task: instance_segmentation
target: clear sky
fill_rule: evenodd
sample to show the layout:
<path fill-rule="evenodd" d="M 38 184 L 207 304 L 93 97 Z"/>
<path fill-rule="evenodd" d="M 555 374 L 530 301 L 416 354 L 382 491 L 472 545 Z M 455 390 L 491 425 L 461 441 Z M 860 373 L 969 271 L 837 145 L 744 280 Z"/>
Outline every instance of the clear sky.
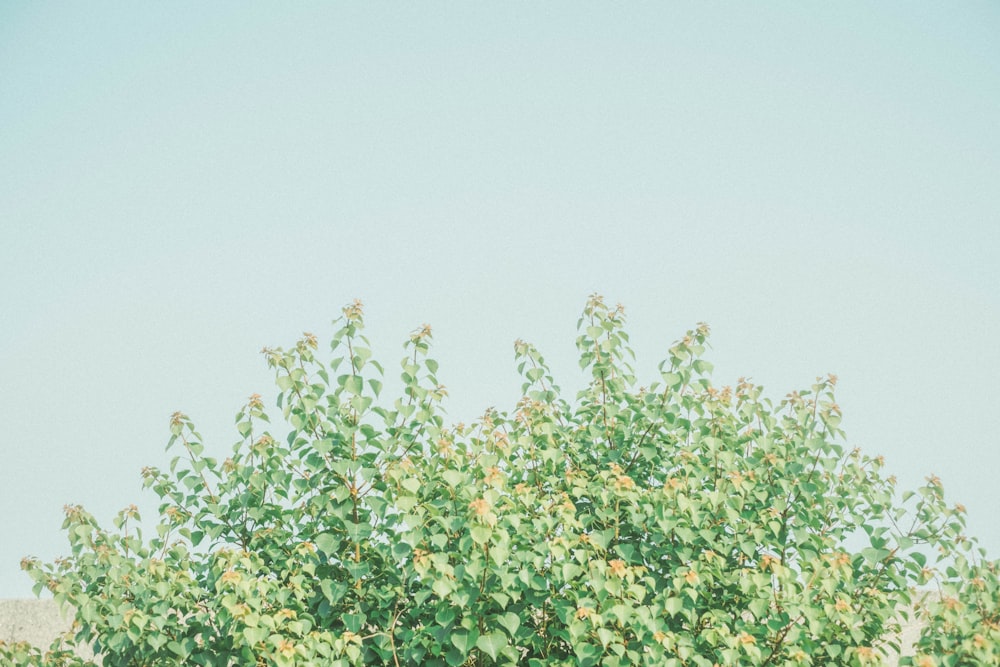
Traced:
<path fill-rule="evenodd" d="M 641 378 L 652 380 L 669 344 L 700 320 L 710 322 L 717 384 L 750 375 L 776 399 L 827 372 L 838 373 L 849 443 L 885 457 L 905 488 L 939 474 L 950 499 L 968 506 L 970 531 L 1000 558 L 1000 391 L 1000 38 L 998 3 L 269 3 L 165 3 L 3 3 L 0 16 L 0 597 L 28 596 L 31 585 L 17 563 L 27 553 L 49 560 L 69 551 L 60 527 L 64 503 L 81 503 L 107 525 L 117 510 L 135 501 L 151 515 L 154 497 L 140 490 L 140 468 L 165 464 L 168 416 L 182 409 L 199 424 L 211 450 L 223 455 L 237 438 L 231 418 L 250 393 L 271 395 L 272 377 L 258 352 L 263 345 L 290 345 L 304 330 L 326 336 L 343 303 L 363 298 L 376 354 L 392 370 L 409 330 L 429 321 L 455 421 L 514 404 L 519 390 L 511 343 L 520 337 L 538 344 L 567 390 L 582 385 L 573 345 L 576 318 L 592 290 L 626 305 Z"/>

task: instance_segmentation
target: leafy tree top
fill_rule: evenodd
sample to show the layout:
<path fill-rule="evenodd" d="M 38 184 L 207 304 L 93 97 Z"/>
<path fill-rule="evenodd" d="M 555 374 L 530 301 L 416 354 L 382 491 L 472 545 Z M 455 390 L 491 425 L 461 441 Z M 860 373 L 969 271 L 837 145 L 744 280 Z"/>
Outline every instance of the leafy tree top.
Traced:
<path fill-rule="evenodd" d="M 565 399 L 537 349 L 521 340 L 513 346 L 524 395 L 511 412 L 490 410 L 474 423 L 445 425 L 439 406 L 446 395 L 429 352 L 433 333 L 427 325 L 410 334 L 400 366 L 403 394 L 388 401 L 383 393 L 384 368 L 372 357 L 359 301 L 344 307 L 325 362 L 316 337 L 306 333 L 291 349 L 264 349 L 267 364 L 275 371 L 281 426 L 273 425 L 260 397 L 254 394 L 235 419 L 240 439 L 222 461 L 207 450 L 190 419 L 174 414 L 169 445 L 178 452 L 167 471 L 145 468 L 142 478 L 161 500 L 155 535 L 143 535 L 134 505 L 122 511 L 108 531 L 78 505 L 65 511 L 72 556 L 47 565 L 28 558 L 22 563 L 37 584 L 76 611 L 73 638 L 44 654 L 23 645 L 0 646 L 0 662 L 51 666 L 89 664 L 66 649 L 90 643 L 107 665 L 468 665 L 713 667 L 717 665 L 878 665 L 893 648 L 901 614 L 914 607 L 928 622 L 910 664 L 921 666 L 1000 663 L 1000 613 L 997 568 L 964 532 L 964 509 L 946 505 L 938 479 L 900 497 L 881 460 L 845 446 L 832 374 L 775 403 L 748 379 L 718 389 L 707 377 L 712 365 L 702 358 L 710 329 L 702 323 L 670 347 L 654 381 L 638 387 L 623 311 L 595 295 L 585 304 L 576 344 L 590 383 L 573 400 Z M 937 591 L 933 598 L 916 593 L 916 586 Z"/>

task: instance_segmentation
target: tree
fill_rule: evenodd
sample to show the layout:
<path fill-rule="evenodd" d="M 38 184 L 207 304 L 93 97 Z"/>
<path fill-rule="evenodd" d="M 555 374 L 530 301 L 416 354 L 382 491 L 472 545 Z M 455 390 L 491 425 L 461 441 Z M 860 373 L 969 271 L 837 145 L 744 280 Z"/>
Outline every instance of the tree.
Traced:
<path fill-rule="evenodd" d="M 563 398 L 538 350 L 521 340 L 514 344 L 524 395 L 511 413 L 489 410 L 476 423 L 445 425 L 427 325 L 410 335 L 401 365 L 402 395 L 390 403 L 382 398 L 383 367 L 372 358 L 359 301 L 344 308 L 327 363 L 317 357 L 317 337 L 306 333 L 292 349 L 264 349 L 268 365 L 275 370 L 283 433 L 274 432 L 260 396 L 254 395 L 235 418 L 240 440 L 223 461 L 209 455 L 189 418 L 174 414 L 169 445 L 178 451 L 168 470 L 144 469 L 144 483 L 161 499 L 156 535 L 147 540 L 136 526 L 136 508 L 123 509 L 110 532 L 78 505 L 65 510 L 72 556 L 49 565 L 27 558 L 23 566 L 56 600 L 75 609 L 75 642 L 91 644 L 107 665 L 511 665 L 550 666 L 877 665 L 893 642 L 900 615 L 913 605 L 930 620 L 912 663 L 920 667 L 1000 663 L 1000 615 L 997 568 L 964 532 L 964 508 L 947 506 L 937 478 L 897 499 L 896 481 L 883 473 L 883 460 L 844 446 L 832 374 L 774 404 L 749 380 L 717 389 L 708 378 L 712 365 L 702 358 L 710 329 L 701 324 L 671 347 L 655 382 L 637 388 L 623 310 L 595 295 L 586 303 L 576 344 L 590 384 L 571 402 Z M 43 655 L 24 646 L 0 648 L 0 658 L 36 665 L 84 665 L 68 653 Z"/>

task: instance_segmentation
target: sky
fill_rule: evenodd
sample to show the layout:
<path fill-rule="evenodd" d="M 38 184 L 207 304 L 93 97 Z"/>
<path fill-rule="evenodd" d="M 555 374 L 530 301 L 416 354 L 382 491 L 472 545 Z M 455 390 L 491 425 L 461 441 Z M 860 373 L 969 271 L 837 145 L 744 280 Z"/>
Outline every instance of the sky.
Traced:
<path fill-rule="evenodd" d="M 700 321 L 709 322 L 716 385 L 749 375 L 775 399 L 836 372 L 848 444 L 886 457 L 886 468 L 908 489 L 937 474 L 950 500 L 968 507 L 969 533 L 1000 559 L 1000 428 L 1000 187 L 1000 5 L 988 2 L 942 3 L 292 3 L 166 3 L 4 3 L 0 8 L 0 599 L 31 596 L 31 582 L 17 567 L 25 554 L 51 560 L 70 551 L 61 527 L 63 504 L 80 503 L 108 527 L 116 511 L 134 502 L 151 518 L 156 498 L 141 489 L 140 468 L 167 463 L 168 416 L 180 409 L 198 424 L 210 451 L 223 457 L 238 437 L 232 418 L 251 393 L 274 396 L 272 376 L 258 350 L 292 343 L 306 330 L 327 338 L 343 304 L 360 297 L 377 358 L 392 370 L 410 330 L 430 322 L 452 421 L 470 421 L 490 406 L 513 408 L 521 385 L 512 359 L 515 338 L 535 342 L 568 393 L 583 386 L 574 344 L 576 320 L 592 291 L 625 305 L 641 380 L 652 381 L 669 345 Z"/>

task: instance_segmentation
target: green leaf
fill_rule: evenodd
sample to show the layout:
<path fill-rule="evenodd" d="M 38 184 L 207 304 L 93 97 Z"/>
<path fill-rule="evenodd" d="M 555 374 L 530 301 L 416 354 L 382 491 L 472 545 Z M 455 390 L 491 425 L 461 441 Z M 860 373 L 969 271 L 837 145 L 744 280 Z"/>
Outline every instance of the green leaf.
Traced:
<path fill-rule="evenodd" d="M 322 579 L 320 582 L 320 589 L 329 604 L 336 604 L 340 602 L 348 588 L 348 584 L 341 582 L 333 581 L 329 579 Z"/>
<path fill-rule="evenodd" d="M 464 655 L 468 655 L 472 648 L 476 643 L 479 637 L 479 632 L 475 629 L 470 630 L 464 629 L 456 629 L 450 636 L 451 643 Z"/>
<path fill-rule="evenodd" d="M 435 622 L 439 624 L 440 626 L 445 627 L 449 626 L 454 620 L 456 616 L 456 609 L 451 606 L 445 606 L 438 609 L 435 614 Z"/>
<path fill-rule="evenodd" d="M 344 625 L 346 629 L 356 634 L 361 632 L 362 626 L 366 619 L 366 614 L 356 614 L 346 613 L 341 615 L 341 621 Z"/>
<path fill-rule="evenodd" d="M 758 598 L 751 601 L 748 606 L 751 611 L 757 619 L 761 619 L 765 617 L 770 605 L 769 600 L 761 598 Z"/>
<path fill-rule="evenodd" d="M 578 576 L 583 573 L 583 568 L 572 562 L 567 562 L 562 564 L 561 569 L 561 573 L 564 581 L 568 582 L 574 579 Z"/>
<path fill-rule="evenodd" d="M 517 631 L 520 626 L 520 619 L 518 615 L 512 612 L 507 612 L 497 617 L 497 621 L 508 633 L 512 639 L 515 637 Z"/>
<path fill-rule="evenodd" d="M 454 487 L 463 486 L 467 478 L 466 474 L 458 470 L 450 469 L 446 469 L 441 474 L 442 477 L 449 486 Z"/>
<path fill-rule="evenodd" d="M 683 600 L 679 597 L 669 597 L 664 602 L 664 608 L 671 616 L 675 616 L 683 607 Z"/>
<path fill-rule="evenodd" d="M 473 540 L 477 544 L 484 544 L 488 542 L 492 534 L 492 530 L 488 525 L 475 524 L 470 529 L 470 534 Z"/>
<path fill-rule="evenodd" d="M 351 521 L 346 521 L 345 524 L 348 539 L 352 542 L 359 542 L 364 540 L 371 536 L 373 529 L 369 523 L 365 522 L 356 523 Z"/>
<path fill-rule="evenodd" d="M 507 637 L 501 632 L 495 631 L 481 635 L 476 642 L 476 646 L 488 655 L 495 661 L 500 652 L 507 646 L 508 642 Z"/>
<path fill-rule="evenodd" d="M 702 374 L 711 373 L 714 369 L 714 365 L 704 360 L 698 359 L 693 362 L 692 366 L 696 373 Z"/>
<path fill-rule="evenodd" d="M 602 646 L 606 649 L 610 643 L 614 641 L 615 637 L 615 633 L 609 629 L 601 627 L 596 630 L 598 638 L 601 642 Z"/>
<path fill-rule="evenodd" d="M 601 654 L 601 650 L 595 645 L 584 643 L 579 643 L 574 646 L 574 651 L 578 659 L 580 667 L 584 667 L 597 664 L 597 661 Z"/>
<path fill-rule="evenodd" d="M 315 542 L 316 546 L 320 552 L 329 555 L 335 555 L 340 551 L 342 543 L 340 538 L 330 533 L 322 533 L 316 537 Z"/>
<path fill-rule="evenodd" d="M 344 385 L 345 390 L 350 393 L 356 395 L 360 395 L 363 390 L 363 380 L 362 376 L 352 375 L 346 378 Z"/>
<path fill-rule="evenodd" d="M 186 657 L 188 654 L 188 652 L 183 645 L 176 641 L 168 641 L 167 647 L 170 651 L 176 654 L 181 657 Z"/>
<path fill-rule="evenodd" d="M 256 627 L 245 627 L 242 632 L 243 635 L 246 641 L 250 646 L 254 646 L 260 642 L 262 642 L 269 636 L 269 632 L 266 628 Z"/>
<path fill-rule="evenodd" d="M 878 549 L 870 547 L 862 550 L 861 553 L 866 562 L 870 564 L 877 564 L 889 556 L 891 552 L 886 549 Z"/>

